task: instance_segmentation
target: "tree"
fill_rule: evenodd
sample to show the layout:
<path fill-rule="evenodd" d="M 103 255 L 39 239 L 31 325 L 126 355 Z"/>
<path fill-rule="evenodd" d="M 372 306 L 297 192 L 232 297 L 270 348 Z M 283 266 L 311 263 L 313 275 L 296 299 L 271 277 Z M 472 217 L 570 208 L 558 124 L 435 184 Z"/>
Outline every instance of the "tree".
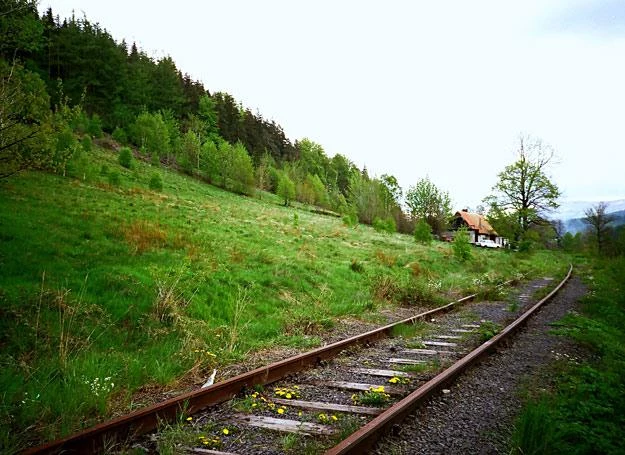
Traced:
<path fill-rule="evenodd" d="M 498 174 L 498 181 L 493 188 L 494 193 L 483 200 L 492 208 L 514 215 L 518 227 L 515 231 L 515 241 L 519 241 L 532 225 L 539 225 L 545 223 L 545 215 L 550 211 L 558 207 L 557 199 L 560 195 L 559 189 L 545 173 L 554 156 L 554 151 L 550 146 L 543 144 L 541 140 L 522 135 L 519 139 L 518 159 Z"/>
<path fill-rule="evenodd" d="M 420 221 L 416 223 L 413 236 L 414 234 L 415 241 L 424 244 L 430 244 L 432 240 L 431 228 L 429 224 L 425 220 L 421 219 Z"/>
<path fill-rule="evenodd" d="M 161 113 L 154 113 L 142 112 L 137 118 L 132 128 L 134 143 L 144 151 L 151 154 L 155 154 L 161 157 L 166 156 L 170 151 L 170 141 L 169 132 Z"/>
<path fill-rule="evenodd" d="M 265 153 L 261 158 L 255 172 L 256 180 L 256 185 L 259 190 L 263 191 L 267 191 L 271 190 L 271 173 L 275 165 L 275 161 L 269 153 Z"/>
<path fill-rule="evenodd" d="M 253 194 L 255 181 L 254 176 L 254 170 L 251 158 L 248 153 L 245 147 L 241 142 L 237 142 L 230 150 L 228 169 L 229 170 L 226 182 L 226 189 L 237 193 L 249 195 Z"/>
<path fill-rule="evenodd" d="M 277 187 L 276 194 L 282 198 L 285 206 L 289 205 L 291 200 L 295 197 L 295 185 L 291 179 L 284 173 L 280 176 Z"/>
<path fill-rule="evenodd" d="M 582 220 L 589 225 L 593 232 L 597 245 L 597 249 L 600 254 L 604 253 L 605 240 L 609 229 L 608 225 L 614 220 L 614 217 L 606 213 L 607 205 L 605 202 L 599 202 L 598 204 L 585 210 L 585 216 Z"/>
<path fill-rule="evenodd" d="M 191 173 L 195 170 L 199 171 L 201 168 L 201 143 L 200 139 L 196 133 L 192 131 L 187 131 L 182 137 L 181 142 L 180 159 L 180 163 L 182 167 L 186 172 Z"/>
<path fill-rule="evenodd" d="M 414 220 L 425 220 L 430 226 L 434 233 L 439 234 L 443 231 L 451 214 L 451 200 L 448 193 L 443 191 L 438 188 L 427 177 L 418 181 L 415 186 L 410 187 L 406 195 L 406 203 L 410 210 L 410 214 Z"/>
<path fill-rule="evenodd" d="M 46 128 L 50 116 L 49 99 L 44 83 L 37 75 L 27 71 L 20 65 L 14 62 L 11 66 L 0 58 L 0 178 L 7 177 L 26 168 L 37 168 L 46 167 L 46 162 L 50 157 L 49 153 L 48 134 L 43 134 L 42 130 Z"/>

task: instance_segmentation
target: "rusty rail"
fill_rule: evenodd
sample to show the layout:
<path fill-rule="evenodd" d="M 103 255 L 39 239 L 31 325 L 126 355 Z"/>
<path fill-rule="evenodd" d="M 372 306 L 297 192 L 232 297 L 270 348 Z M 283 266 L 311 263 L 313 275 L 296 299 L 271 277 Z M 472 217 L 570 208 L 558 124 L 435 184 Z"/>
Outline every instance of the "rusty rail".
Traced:
<path fill-rule="evenodd" d="M 290 374 L 298 372 L 313 366 L 326 359 L 334 357 L 349 346 L 368 343 L 388 335 L 394 327 L 415 322 L 436 314 L 450 311 L 454 306 L 475 298 L 478 294 L 472 294 L 445 305 L 347 339 L 336 342 L 242 374 L 203 389 L 195 390 L 106 422 L 101 423 L 72 435 L 26 450 L 24 454 L 79 453 L 97 453 L 117 443 L 140 435 L 157 428 L 159 422 L 173 421 L 180 414 L 193 414 L 205 408 L 231 399 L 243 389 L 275 382 Z M 509 281 L 499 286 L 512 283 Z"/>
<path fill-rule="evenodd" d="M 505 340 L 518 330 L 542 305 L 548 301 L 561 289 L 571 276 L 573 268 L 571 264 L 567 276 L 548 295 L 534 305 L 497 335 L 484 343 L 435 377 L 401 400 L 334 447 L 326 451 L 325 455 L 363 454 L 367 452 L 379 438 L 395 424 L 401 421 L 427 399 L 444 386 L 452 381 L 467 368 L 475 364 L 486 354 L 494 350 L 501 341 Z"/>

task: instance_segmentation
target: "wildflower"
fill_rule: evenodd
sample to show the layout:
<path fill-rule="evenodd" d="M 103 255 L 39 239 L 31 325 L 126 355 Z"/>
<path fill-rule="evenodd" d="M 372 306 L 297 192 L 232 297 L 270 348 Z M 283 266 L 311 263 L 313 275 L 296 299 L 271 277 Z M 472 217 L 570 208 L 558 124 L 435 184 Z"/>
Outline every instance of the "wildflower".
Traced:
<path fill-rule="evenodd" d="M 287 399 L 291 399 L 292 398 L 292 394 L 290 393 L 286 393 L 286 397 Z"/>
<path fill-rule="evenodd" d="M 395 377 L 392 378 L 388 380 L 390 381 L 387 382 L 394 384 L 398 383 L 400 381 L 399 378 Z"/>
<path fill-rule="evenodd" d="M 336 415 L 332 415 L 331 418 L 333 421 L 337 421 L 338 419 Z"/>
<path fill-rule="evenodd" d="M 186 419 L 187 421 L 191 421 L 194 419 L 191 417 L 187 417 Z"/>
<path fill-rule="evenodd" d="M 277 410 L 278 414 L 284 414 L 285 410 L 284 408 L 278 408 Z"/>
<path fill-rule="evenodd" d="M 225 427 L 222 431 L 222 432 L 224 435 L 228 435 L 229 434 L 229 430 L 226 428 Z"/>
<path fill-rule="evenodd" d="M 298 414 L 298 416 L 302 416 L 303 412 L 302 414 L 302 411 L 299 411 Z"/>

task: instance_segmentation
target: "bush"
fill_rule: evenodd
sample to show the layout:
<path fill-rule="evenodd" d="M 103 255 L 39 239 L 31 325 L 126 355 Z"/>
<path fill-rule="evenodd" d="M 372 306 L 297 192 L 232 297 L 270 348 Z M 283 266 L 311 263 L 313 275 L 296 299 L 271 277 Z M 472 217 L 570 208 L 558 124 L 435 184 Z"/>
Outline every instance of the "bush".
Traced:
<path fill-rule="evenodd" d="M 421 220 L 415 225 L 414 234 L 415 241 L 424 244 L 430 244 L 432 240 L 431 228 L 425 220 Z"/>
<path fill-rule="evenodd" d="M 92 151 L 92 141 L 90 136 L 87 135 L 83 137 L 83 139 L 81 141 L 81 145 L 84 152 L 88 152 L 87 153 Z"/>
<path fill-rule="evenodd" d="M 121 144 L 127 144 L 128 142 L 128 136 L 126 132 L 123 128 L 117 127 L 116 127 L 112 134 L 113 139 Z"/>
<path fill-rule="evenodd" d="M 133 165 L 133 157 L 131 149 L 128 147 L 122 147 L 120 150 L 118 158 L 119 164 L 124 167 L 128 169 L 132 169 Z"/>
<path fill-rule="evenodd" d="M 103 136 L 102 127 L 102 123 L 100 118 L 98 114 L 94 114 L 90 119 L 87 119 L 86 128 L 86 132 L 91 136 L 95 138 L 100 138 Z"/>
<path fill-rule="evenodd" d="M 453 241 L 452 246 L 454 254 L 459 260 L 464 261 L 470 259 L 472 255 L 471 246 L 466 228 L 462 228 L 457 231 Z"/>
<path fill-rule="evenodd" d="M 354 213 L 350 213 L 352 214 L 347 214 L 342 217 L 342 220 L 345 225 L 349 227 L 353 227 L 357 225 L 358 223 L 358 219 L 356 214 Z"/>
<path fill-rule="evenodd" d="M 108 181 L 111 186 L 119 186 L 121 183 L 121 177 L 119 172 L 117 171 L 113 171 L 108 174 Z"/>
<path fill-rule="evenodd" d="M 158 191 L 162 191 L 163 187 L 163 181 L 161 175 L 157 173 L 153 173 L 151 177 L 149 183 L 149 187 L 151 190 Z"/>
<path fill-rule="evenodd" d="M 372 225 L 377 232 L 386 232 L 391 234 L 396 232 L 396 226 L 395 222 L 393 218 L 388 218 L 383 220 L 377 217 L 374 220 Z"/>

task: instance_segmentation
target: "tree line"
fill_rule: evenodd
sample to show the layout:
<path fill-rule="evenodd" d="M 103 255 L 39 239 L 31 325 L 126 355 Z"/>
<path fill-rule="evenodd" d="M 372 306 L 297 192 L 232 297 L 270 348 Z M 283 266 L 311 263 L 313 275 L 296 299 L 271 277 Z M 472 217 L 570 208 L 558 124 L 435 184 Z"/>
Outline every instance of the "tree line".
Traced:
<path fill-rule="evenodd" d="M 267 120 L 245 108 L 228 93 L 210 93 L 202 83 L 181 72 L 170 57 L 151 58 L 134 44 L 117 43 L 105 29 L 85 17 L 60 19 L 50 8 L 40 17 L 34 0 L 3 0 L 0 15 L 0 73 L 2 80 L 0 99 L 5 107 L 0 113 L 2 136 L 0 140 L 0 175 L 5 177 L 28 167 L 73 175 L 88 174 L 78 170 L 88 159 L 86 142 L 107 133 L 123 145 L 133 146 L 153 163 L 174 167 L 231 191 L 251 195 L 258 189 L 277 193 L 287 205 L 296 200 L 341 213 L 349 223 L 364 222 L 388 231 L 412 232 L 416 216 L 426 218 L 435 232 L 439 232 L 449 211 L 449 198 L 425 178 L 405 194 L 409 214 L 402 209 L 404 195 L 395 176 L 370 177 L 365 167 L 362 171 L 344 155 L 327 156 L 322 146 L 306 138 L 292 142 L 276 122 Z M 435 210 L 430 206 L 437 203 L 444 205 Z"/>
<path fill-rule="evenodd" d="M 382 231 L 410 233 L 423 240 L 447 230 L 452 212 L 449 194 L 425 177 L 404 192 L 393 175 L 370 176 L 366 168 L 360 169 L 344 155 L 328 156 L 322 146 L 307 138 L 291 142 L 279 125 L 244 107 L 228 93 L 210 93 L 202 83 L 181 72 L 170 57 L 152 58 L 134 44 L 117 43 L 105 29 L 85 17 L 61 19 L 49 9 L 40 17 L 34 0 L 0 0 L 0 179 L 25 169 L 40 169 L 85 179 L 89 173 L 89 154 L 92 139 L 107 134 L 124 146 L 133 146 L 136 152 L 157 166 L 166 165 L 233 192 L 250 195 L 268 191 L 278 194 L 286 206 L 295 200 L 341 214 L 347 224 L 367 223 Z M 537 243 L 546 244 L 565 237 L 544 215 L 556 207 L 560 191 L 545 172 L 553 157 L 552 149 L 537 139 L 521 136 L 516 161 L 500 173 L 492 194 L 484 199 L 488 219 L 497 231 L 522 249 Z M 605 236 L 598 230 L 600 249 Z"/>

